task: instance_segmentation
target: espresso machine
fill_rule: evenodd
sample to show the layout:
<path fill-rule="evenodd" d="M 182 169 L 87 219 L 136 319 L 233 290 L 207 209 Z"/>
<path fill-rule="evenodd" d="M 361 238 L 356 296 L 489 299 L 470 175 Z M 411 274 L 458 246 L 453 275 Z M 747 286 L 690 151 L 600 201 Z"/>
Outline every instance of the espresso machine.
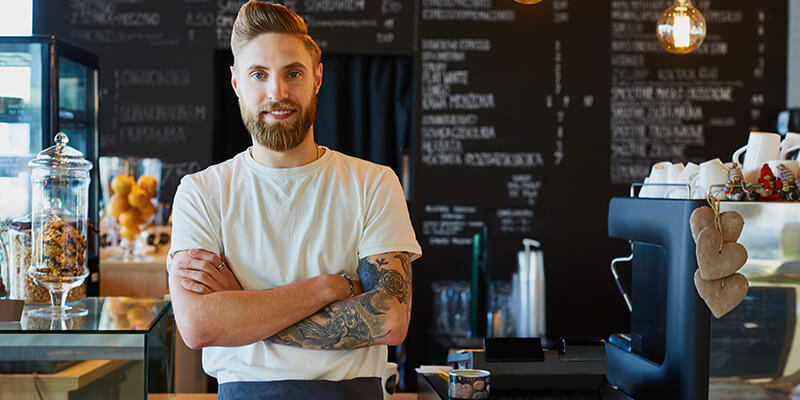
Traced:
<path fill-rule="evenodd" d="M 606 344 L 608 382 L 628 397 L 636 399 L 707 399 L 709 380 L 709 346 L 711 330 L 710 312 L 696 291 L 693 278 L 697 266 L 694 243 L 689 222 L 693 210 L 706 204 L 702 201 L 689 200 L 626 198 L 614 198 L 610 201 L 608 215 L 608 231 L 610 237 L 627 240 L 631 243 L 632 256 L 615 259 L 611 266 L 613 275 L 617 278 L 616 265 L 619 261 L 630 261 L 632 265 L 630 295 L 618 281 L 631 313 L 630 333 L 612 334 Z"/>

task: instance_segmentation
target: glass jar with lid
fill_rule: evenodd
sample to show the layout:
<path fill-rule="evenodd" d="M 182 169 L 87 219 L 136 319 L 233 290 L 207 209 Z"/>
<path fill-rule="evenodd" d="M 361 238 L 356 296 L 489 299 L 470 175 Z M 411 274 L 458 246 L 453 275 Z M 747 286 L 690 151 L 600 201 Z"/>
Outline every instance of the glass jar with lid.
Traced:
<path fill-rule="evenodd" d="M 42 151 L 28 164 L 32 171 L 31 177 L 32 189 L 32 256 L 28 274 L 36 283 L 49 291 L 51 306 L 29 311 L 41 317 L 64 318 L 87 314 L 86 309 L 69 307 L 64 303 L 71 288 L 81 285 L 89 273 L 87 266 L 87 242 L 90 171 L 92 164 L 84 158 L 82 153 L 67 145 L 69 139 L 65 133 L 59 132 L 55 138 L 56 145 Z"/>

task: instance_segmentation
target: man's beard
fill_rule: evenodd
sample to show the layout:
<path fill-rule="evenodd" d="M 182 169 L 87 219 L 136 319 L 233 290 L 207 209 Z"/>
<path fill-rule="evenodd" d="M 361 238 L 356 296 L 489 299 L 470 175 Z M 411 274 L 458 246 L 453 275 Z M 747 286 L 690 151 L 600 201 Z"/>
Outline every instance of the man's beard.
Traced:
<path fill-rule="evenodd" d="M 254 112 L 249 109 L 239 99 L 239 105 L 243 123 L 253 138 L 260 144 L 276 152 L 285 152 L 298 146 L 303 140 L 314 121 L 316 110 L 316 96 L 312 96 L 305 107 L 301 107 L 295 102 L 288 100 L 282 102 L 272 103 L 259 108 Z M 270 123 L 266 122 L 262 113 L 276 108 L 287 108 L 295 110 L 296 114 L 291 121 L 274 121 Z"/>

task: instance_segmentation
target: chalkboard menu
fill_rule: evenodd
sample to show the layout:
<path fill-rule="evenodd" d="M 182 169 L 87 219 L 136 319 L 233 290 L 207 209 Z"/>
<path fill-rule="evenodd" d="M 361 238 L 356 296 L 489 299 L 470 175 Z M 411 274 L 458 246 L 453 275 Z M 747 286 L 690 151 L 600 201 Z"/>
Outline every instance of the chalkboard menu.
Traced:
<path fill-rule="evenodd" d="M 470 279 L 473 235 L 486 227 L 489 244 L 489 267 L 491 279 L 510 280 L 517 267 L 517 252 L 523 250 L 522 238 L 529 237 L 542 241 L 547 282 L 548 334 L 602 336 L 627 327 L 629 315 L 607 269 L 610 259 L 629 254 L 628 243 L 607 239 L 607 204 L 611 196 L 627 196 L 629 183 L 642 181 L 655 161 L 700 162 L 716 157 L 729 162 L 732 151 L 745 144 L 750 129 L 774 129 L 775 113 L 784 106 L 786 82 L 786 2 L 704 1 L 694 2 L 707 18 L 709 33 L 704 44 L 692 54 L 679 56 L 665 52 L 655 38 L 655 21 L 671 1 L 614 0 L 605 2 L 549 1 L 525 6 L 514 2 L 423 0 L 420 9 L 418 72 L 420 77 L 415 173 L 414 222 L 425 256 L 416 263 L 415 294 L 423 305 L 430 300 L 430 281 Z M 422 325 L 432 317 L 424 310 L 417 310 Z"/>
<path fill-rule="evenodd" d="M 540 194 L 545 187 L 545 167 L 555 164 L 557 146 L 552 133 L 555 129 L 555 111 L 545 107 L 545 98 L 553 98 L 553 35 L 550 31 L 545 38 L 528 35 L 529 26 L 552 25 L 547 14 L 508 1 L 489 8 L 490 2 L 423 1 L 421 6 L 419 56 L 420 95 L 415 180 L 415 204 L 416 230 L 425 252 L 423 274 L 431 274 L 430 280 L 468 279 L 473 235 L 490 224 L 492 244 L 496 233 L 504 236 L 528 234 L 534 230 L 534 224 L 543 221 L 539 214 L 542 210 Z M 498 259 L 496 247 L 492 251 L 493 260 Z M 526 79 L 533 75 L 544 79 Z"/>

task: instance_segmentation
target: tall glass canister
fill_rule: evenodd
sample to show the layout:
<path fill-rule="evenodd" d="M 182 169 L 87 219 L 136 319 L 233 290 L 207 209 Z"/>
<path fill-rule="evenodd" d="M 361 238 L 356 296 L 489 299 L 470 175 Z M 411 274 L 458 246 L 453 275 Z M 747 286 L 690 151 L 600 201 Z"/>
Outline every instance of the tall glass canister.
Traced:
<path fill-rule="evenodd" d="M 51 306 L 29 311 L 39 317 L 66 318 L 87 314 L 87 310 L 79 307 L 70 307 L 65 304 L 69 290 L 81 284 L 89 274 L 86 261 L 90 173 L 93 164 L 84 158 L 82 153 L 67 145 L 69 139 L 65 133 L 59 132 L 55 138 L 56 145 L 42 151 L 28 164 L 32 171 L 31 177 L 32 189 L 32 258 L 28 274 L 39 285 L 47 289 L 50 294 Z"/>

